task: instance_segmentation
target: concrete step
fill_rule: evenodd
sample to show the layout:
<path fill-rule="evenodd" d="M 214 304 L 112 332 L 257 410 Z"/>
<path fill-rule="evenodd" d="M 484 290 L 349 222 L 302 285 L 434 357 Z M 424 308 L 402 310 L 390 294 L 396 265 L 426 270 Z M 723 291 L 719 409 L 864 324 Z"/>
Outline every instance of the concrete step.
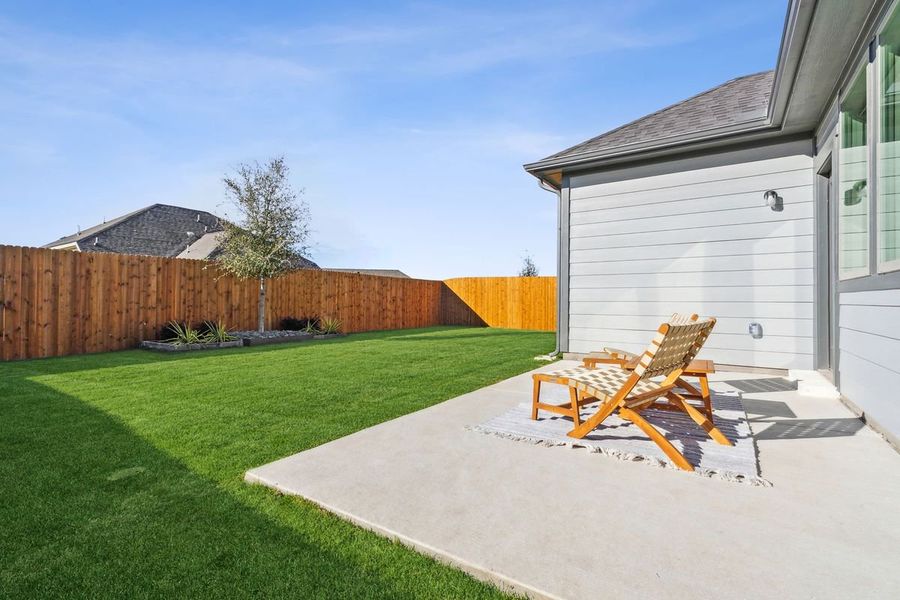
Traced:
<path fill-rule="evenodd" d="M 788 374 L 789 379 L 797 381 L 798 387 L 798 394 L 809 397 L 814 397 L 836 399 L 840 397 L 839 392 L 830 380 L 818 371 L 806 370 L 790 370 Z"/>

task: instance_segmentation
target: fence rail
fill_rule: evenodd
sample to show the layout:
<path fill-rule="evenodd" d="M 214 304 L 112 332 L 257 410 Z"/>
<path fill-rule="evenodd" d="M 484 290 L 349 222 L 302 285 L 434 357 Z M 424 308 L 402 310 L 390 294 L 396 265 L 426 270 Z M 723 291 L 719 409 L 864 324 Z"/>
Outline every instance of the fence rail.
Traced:
<path fill-rule="evenodd" d="M 255 329 L 258 282 L 238 279 L 220 272 L 213 264 L 202 261 L 146 256 L 74 252 L 0 245 L 0 360 L 56 356 L 123 349 L 136 346 L 143 339 L 156 339 L 163 325 L 173 319 L 194 323 L 209 319 L 220 319 L 233 329 Z M 555 278 L 467 278 L 442 281 L 383 277 L 331 271 L 301 270 L 271 281 L 267 290 L 266 327 L 276 327 L 283 317 L 327 316 L 339 318 L 348 332 L 420 327 L 444 324 L 477 325 L 554 330 L 555 300 Z"/>

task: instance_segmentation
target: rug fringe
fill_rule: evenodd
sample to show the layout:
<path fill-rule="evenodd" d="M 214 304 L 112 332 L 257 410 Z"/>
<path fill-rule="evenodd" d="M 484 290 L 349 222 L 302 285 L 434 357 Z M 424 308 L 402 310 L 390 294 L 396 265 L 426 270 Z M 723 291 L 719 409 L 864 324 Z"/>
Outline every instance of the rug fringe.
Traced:
<path fill-rule="evenodd" d="M 677 470 L 681 470 L 671 462 L 652 457 L 610 448 L 588 446 L 574 441 L 570 442 L 550 440 L 486 429 L 479 425 L 464 427 L 468 430 L 511 440 L 531 443 L 535 445 L 550 447 L 566 447 L 574 449 L 584 449 L 591 453 L 596 453 L 629 462 L 638 462 L 657 467 Z M 743 483 L 759 487 L 774 487 L 771 481 L 758 476 L 749 476 L 736 472 L 702 468 L 695 468 L 694 473 L 703 477 L 722 480 L 737 483 Z"/>

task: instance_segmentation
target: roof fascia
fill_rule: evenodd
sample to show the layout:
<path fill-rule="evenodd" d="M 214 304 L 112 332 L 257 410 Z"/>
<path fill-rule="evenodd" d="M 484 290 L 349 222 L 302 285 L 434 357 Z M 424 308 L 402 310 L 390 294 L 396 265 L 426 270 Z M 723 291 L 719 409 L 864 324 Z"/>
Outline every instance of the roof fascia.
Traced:
<path fill-rule="evenodd" d="M 815 0 L 791 0 L 786 17 L 774 77 L 767 118 L 771 124 L 780 125 L 783 121 L 790 99 L 794 83 L 806 43 L 816 4 Z"/>
<path fill-rule="evenodd" d="M 547 170 L 563 168 L 567 170 L 630 160 L 637 156 L 643 157 L 653 155 L 680 152 L 686 147 L 695 147 L 705 145 L 715 145 L 734 142 L 734 136 L 739 136 L 759 134 L 763 136 L 777 134 L 779 129 L 771 127 L 767 119 L 759 119 L 737 125 L 709 130 L 702 136 L 690 135 L 666 138 L 664 142 L 655 141 L 581 154 L 577 156 L 541 161 L 524 165 L 525 170 L 536 176 Z"/>

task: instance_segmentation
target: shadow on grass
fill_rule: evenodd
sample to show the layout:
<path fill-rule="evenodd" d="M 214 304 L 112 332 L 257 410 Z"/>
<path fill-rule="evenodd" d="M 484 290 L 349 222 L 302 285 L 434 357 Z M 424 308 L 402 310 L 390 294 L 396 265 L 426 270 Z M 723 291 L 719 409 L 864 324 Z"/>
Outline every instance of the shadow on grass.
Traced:
<path fill-rule="evenodd" d="M 8 372 L 0 380 L 0 522 L 4 523 L 0 544 L 0 596 L 16 598 L 76 597 L 321 597 L 492 597 L 500 593 L 455 571 L 356 528 L 295 499 L 277 496 L 262 488 L 211 481 L 146 441 L 120 420 L 72 396 Z M 135 364 L 152 359 L 115 353 L 114 363 Z M 63 372 L 72 366 L 59 359 L 59 370 L 44 363 L 42 372 Z"/>

